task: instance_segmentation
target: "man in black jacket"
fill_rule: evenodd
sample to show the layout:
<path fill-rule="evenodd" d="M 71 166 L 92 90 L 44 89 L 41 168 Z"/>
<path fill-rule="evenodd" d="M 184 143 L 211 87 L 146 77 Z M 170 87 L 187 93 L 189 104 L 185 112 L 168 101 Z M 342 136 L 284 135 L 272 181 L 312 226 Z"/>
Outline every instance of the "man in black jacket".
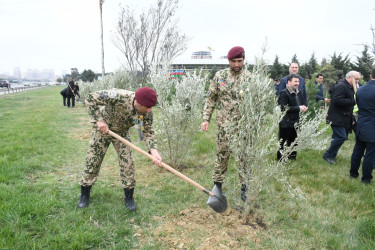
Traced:
<path fill-rule="evenodd" d="M 72 100 L 72 108 L 76 107 L 75 106 L 75 93 L 74 95 L 75 89 L 75 78 L 71 78 L 73 79 L 68 83 L 67 100 L 67 106 L 69 109 L 70 105 L 70 100 Z"/>
<path fill-rule="evenodd" d="M 308 106 L 307 96 L 306 91 L 305 80 L 303 77 L 299 76 L 299 85 L 298 89 L 302 92 L 303 100 L 303 104 L 306 106 Z M 281 91 L 286 88 L 288 76 L 290 75 L 288 75 L 279 80 L 281 81 L 279 83 L 276 87 L 276 95 L 279 96 Z M 289 74 L 298 74 L 299 68 L 298 64 L 295 62 L 294 62 L 290 64 L 289 70 Z"/>
<path fill-rule="evenodd" d="M 61 90 L 60 94 L 63 96 L 63 105 L 66 106 L 66 102 L 67 96 L 68 87 L 67 88 L 63 88 L 65 89 Z"/>
<path fill-rule="evenodd" d="M 335 86 L 332 92 L 331 101 L 328 112 L 327 119 L 327 123 L 330 123 L 333 132 L 332 136 L 332 140 L 330 146 L 324 154 L 322 158 L 331 164 L 336 164 L 335 160 L 338 153 L 338 151 L 344 142 L 348 138 L 348 134 L 351 130 L 354 121 L 353 116 L 353 108 L 355 104 L 353 85 L 358 83 L 360 79 L 360 73 L 356 71 L 351 71 L 346 74 L 346 78 Z"/>
<path fill-rule="evenodd" d="M 296 74 L 290 74 L 287 78 L 287 83 L 286 88 L 281 91 L 278 100 L 278 105 L 280 105 L 282 111 L 287 110 L 287 111 L 281 122 L 279 124 L 279 133 L 280 149 L 277 153 L 277 158 L 279 161 L 282 157 L 281 151 L 284 147 L 284 142 L 288 147 L 292 144 L 297 136 L 296 126 L 298 126 L 300 112 L 304 112 L 307 111 L 308 107 L 304 105 L 304 98 L 302 92 L 298 89 L 300 77 Z M 296 159 L 297 153 L 298 152 L 294 151 L 288 156 L 288 159 Z"/>

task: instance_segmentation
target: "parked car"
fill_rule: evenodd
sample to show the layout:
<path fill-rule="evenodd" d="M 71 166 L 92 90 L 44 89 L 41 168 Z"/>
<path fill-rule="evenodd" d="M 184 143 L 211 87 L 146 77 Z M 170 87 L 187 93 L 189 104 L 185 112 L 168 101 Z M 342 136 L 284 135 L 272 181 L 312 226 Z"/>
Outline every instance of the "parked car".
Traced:
<path fill-rule="evenodd" d="M 0 87 L 2 88 L 7 87 L 5 88 L 10 88 L 11 86 L 11 84 L 6 80 L 0 80 Z"/>

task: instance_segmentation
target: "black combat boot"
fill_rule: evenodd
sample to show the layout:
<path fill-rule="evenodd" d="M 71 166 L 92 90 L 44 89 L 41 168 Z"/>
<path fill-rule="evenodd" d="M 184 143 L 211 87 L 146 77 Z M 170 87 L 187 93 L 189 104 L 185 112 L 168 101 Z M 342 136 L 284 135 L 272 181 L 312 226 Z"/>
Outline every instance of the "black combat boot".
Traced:
<path fill-rule="evenodd" d="M 246 195 L 247 187 L 245 184 L 242 184 L 241 187 L 241 199 L 244 203 L 246 201 L 247 197 Z"/>
<path fill-rule="evenodd" d="M 78 207 L 80 208 L 87 207 L 89 203 L 90 195 L 90 191 L 92 186 L 81 186 L 81 195 L 78 203 Z"/>
<path fill-rule="evenodd" d="M 135 211 L 136 209 L 136 205 L 133 197 L 134 189 L 135 188 L 129 189 L 124 188 L 125 194 L 125 204 L 127 208 L 131 211 Z"/>

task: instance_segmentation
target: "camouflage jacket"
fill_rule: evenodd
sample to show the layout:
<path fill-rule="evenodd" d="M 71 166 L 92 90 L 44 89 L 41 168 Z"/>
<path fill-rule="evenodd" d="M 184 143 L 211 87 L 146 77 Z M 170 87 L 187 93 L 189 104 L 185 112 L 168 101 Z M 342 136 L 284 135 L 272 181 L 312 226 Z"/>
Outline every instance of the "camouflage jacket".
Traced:
<path fill-rule="evenodd" d="M 222 70 L 217 72 L 213 80 L 210 84 L 203 113 L 203 121 L 210 121 L 211 117 L 216 105 L 217 105 L 217 118 L 216 118 L 218 126 L 225 126 L 225 122 L 232 122 L 239 119 L 240 115 L 238 109 L 238 103 L 241 99 L 242 90 L 241 89 L 241 83 L 245 82 L 250 80 L 251 75 L 249 71 L 243 69 L 238 72 L 233 71 L 229 68 Z"/>
<path fill-rule="evenodd" d="M 117 132 L 124 132 L 134 125 L 141 123 L 145 141 L 149 149 L 156 149 L 157 145 L 153 125 L 153 117 L 152 112 L 144 114 L 139 113 L 134 107 L 133 104 L 135 97 L 135 93 L 131 91 L 119 89 L 113 89 L 109 90 L 103 90 L 92 93 L 89 94 L 85 100 L 91 122 L 96 126 L 96 122 L 103 121 L 107 123 L 110 130 Z"/>

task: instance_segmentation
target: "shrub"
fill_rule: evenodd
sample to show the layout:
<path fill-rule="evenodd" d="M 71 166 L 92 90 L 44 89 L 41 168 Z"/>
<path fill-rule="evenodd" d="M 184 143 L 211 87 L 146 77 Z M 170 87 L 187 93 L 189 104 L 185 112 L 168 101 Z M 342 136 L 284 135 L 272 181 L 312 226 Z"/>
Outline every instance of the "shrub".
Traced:
<path fill-rule="evenodd" d="M 155 127 L 156 134 L 159 142 L 159 150 L 171 166 L 177 167 L 183 163 L 187 156 L 191 147 L 193 138 L 199 130 L 202 119 L 202 114 L 205 98 L 205 93 L 204 89 L 206 80 L 206 77 L 202 76 L 201 72 L 196 73 L 186 71 L 181 79 L 169 79 L 169 73 L 171 69 L 169 65 L 165 65 L 161 67 L 151 66 L 150 81 L 157 93 L 158 97 L 158 104 L 161 110 L 161 115 Z"/>
<path fill-rule="evenodd" d="M 122 89 L 131 90 L 135 91 L 138 88 L 132 84 L 132 79 L 128 72 L 126 71 L 121 70 L 116 72 L 111 75 L 107 75 L 101 80 L 96 80 L 92 82 L 82 82 L 79 84 L 80 88 L 79 92 L 81 96 L 82 100 L 85 100 L 88 94 L 96 91 L 109 89 L 116 88 Z"/>

